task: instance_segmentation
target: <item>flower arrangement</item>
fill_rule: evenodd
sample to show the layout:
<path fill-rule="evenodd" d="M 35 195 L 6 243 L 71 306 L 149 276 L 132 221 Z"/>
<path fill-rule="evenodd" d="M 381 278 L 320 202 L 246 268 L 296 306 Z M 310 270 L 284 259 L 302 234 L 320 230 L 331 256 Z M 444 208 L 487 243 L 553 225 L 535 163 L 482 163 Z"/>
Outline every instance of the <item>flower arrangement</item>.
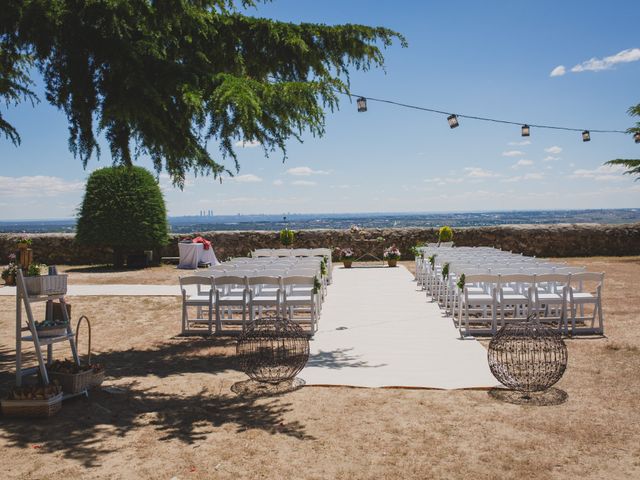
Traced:
<path fill-rule="evenodd" d="M 350 248 L 343 249 L 339 248 L 337 248 L 337 252 L 339 256 L 340 260 L 352 260 L 355 255 L 354 251 Z"/>
<path fill-rule="evenodd" d="M 436 268 L 435 267 L 435 259 L 437 255 L 435 254 L 432 255 L 427 258 L 432 269 Z"/>
<path fill-rule="evenodd" d="M 421 257 L 422 255 L 422 251 L 419 249 L 424 246 L 424 242 L 419 242 L 414 246 L 410 247 L 410 251 L 413 256 L 416 257 Z"/>
<path fill-rule="evenodd" d="M 323 277 L 327 275 L 327 258 L 325 257 L 323 257 L 321 261 L 320 268 L 322 278 Z"/>
<path fill-rule="evenodd" d="M 453 237 L 453 231 L 451 227 L 449 226 L 444 226 L 439 229 L 438 234 L 438 241 L 439 243 L 452 241 Z"/>
<path fill-rule="evenodd" d="M 48 267 L 44 264 L 35 263 L 31 263 L 33 264 L 30 264 L 25 273 L 26 276 L 40 276 L 41 274 L 41 270 Z"/>
<path fill-rule="evenodd" d="M 18 264 L 16 262 L 16 255 L 12 253 L 8 255 L 8 265 L 2 270 L 1 277 L 7 285 L 12 285 L 15 283 L 15 279 L 19 268 Z"/>
<path fill-rule="evenodd" d="M 442 276 L 444 280 L 447 280 L 449 276 L 449 266 L 450 266 L 449 262 L 447 262 L 443 265 L 442 272 Z"/>
<path fill-rule="evenodd" d="M 465 275 L 466 274 L 462 273 L 459 278 L 456 284 L 457 286 L 460 290 L 464 290 L 465 282 Z"/>
<path fill-rule="evenodd" d="M 314 275 L 314 283 L 313 292 L 314 294 L 318 294 L 322 288 L 322 284 L 316 275 L 315 277 Z"/>
<path fill-rule="evenodd" d="M 398 248 L 394 245 L 392 245 L 392 246 L 384 250 L 384 254 L 383 256 L 385 260 L 397 260 L 401 257 L 401 253 Z"/>
<path fill-rule="evenodd" d="M 293 244 L 295 237 L 295 233 L 287 227 L 287 228 L 282 229 L 279 234 L 280 241 L 283 245 L 288 246 Z"/>
<path fill-rule="evenodd" d="M 28 237 L 21 237 L 17 242 L 18 246 L 22 245 L 27 246 L 27 247 L 32 245 L 32 239 Z"/>

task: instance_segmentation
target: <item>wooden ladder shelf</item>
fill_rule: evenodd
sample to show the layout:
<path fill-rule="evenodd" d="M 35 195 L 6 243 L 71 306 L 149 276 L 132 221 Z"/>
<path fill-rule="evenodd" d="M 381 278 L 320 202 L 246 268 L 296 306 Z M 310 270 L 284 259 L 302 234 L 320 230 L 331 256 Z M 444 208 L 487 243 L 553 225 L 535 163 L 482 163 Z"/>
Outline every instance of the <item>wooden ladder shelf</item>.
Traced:
<path fill-rule="evenodd" d="M 53 359 L 53 344 L 61 342 L 68 341 L 71 349 L 73 359 L 76 364 L 80 365 L 73 331 L 68 312 L 64 293 L 58 293 L 51 295 L 29 295 L 22 271 L 18 270 L 16 282 L 16 385 L 21 387 L 24 376 L 39 373 L 43 385 L 49 385 L 49 378 L 46 365 L 50 365 Z M 36 327 L 36 321 L 32 308 L 32 303 L 47 302 L 46 311 L 47 317 L 53 318 L 53 300 L 59 300 L 62 317 L 66 324 L 65 332 L 59 335 L 49 336 L 39 336 Z M 23 344 L 25 343 L 33 343 L 38 363 L 38 367 L 23 368 Z M 23 326 L 23 312 L 26 316 L 27 327 Z M 42 350 L 46 346 L 46 362 Z M 78 394 L 88 395 L 85 390 Z M 52 267 L 55 275 L 55 267 Z M 67 397 L 76 395 L 65 395 Z"/>

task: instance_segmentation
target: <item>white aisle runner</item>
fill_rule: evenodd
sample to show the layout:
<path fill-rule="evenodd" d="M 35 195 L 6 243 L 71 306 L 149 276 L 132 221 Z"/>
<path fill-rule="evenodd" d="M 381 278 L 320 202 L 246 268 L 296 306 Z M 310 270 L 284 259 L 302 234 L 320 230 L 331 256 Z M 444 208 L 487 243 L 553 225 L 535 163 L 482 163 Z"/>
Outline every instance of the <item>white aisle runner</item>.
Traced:
<path fill-rule="evenodd" d="M 333 282 L 323 308 L 318 331 L 310 343 L 311 353 L 307 367 L 298 375 L 310 385 L 340 385 L 364 387 L 411 387 L 445 389 L 494 387 L 498 384 L 488 368 L 486 349 L 474 339 L 461 340 L 451 318 L 444 318 L 437 305 L 428 301 L 424 293 L 417 290 L 411 273 L 403 266 L 396 268 L 359 268 L 345 269 L 339 266 L 333 270 Z"/>

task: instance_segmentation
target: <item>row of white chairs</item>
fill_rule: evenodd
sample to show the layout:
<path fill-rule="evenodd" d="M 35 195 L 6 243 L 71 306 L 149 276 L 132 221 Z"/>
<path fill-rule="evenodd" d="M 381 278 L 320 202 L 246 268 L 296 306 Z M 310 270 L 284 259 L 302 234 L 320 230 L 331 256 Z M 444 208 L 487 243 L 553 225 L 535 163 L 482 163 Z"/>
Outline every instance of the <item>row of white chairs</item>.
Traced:
<path fill-rule="evenodd" d="M 236 258 L 197 273 L 192 276 L 179 278 L 183 300 L 182 315 L 182 334 L 203 334 L 202 327 L 206 327 L 206 332 L 212 334 L 215 326 L 215 334 L 236 334 L 245 329 L 247 322 L 253 321 L 256 314 L 260 315 L 270 313 L 289 317 L 292 321 L 308 325 L 310 335 L 317 331 L 318 321 L 327 289 L 328 270 L 322 268 L 322 257 L 297 258 L 268 257 L 270 258 Z M 196 307 L 196 316 L 189 316 L 190 307 Z"/>
<path fill-rule="evenodd" d="M 604 334 L 601 299 L 604 275 L 599 273 L 587 273 L 584 268 L 560 264 L 486 247 L 472 247 L 446 248 L 429 246 L 422 249 L 422 255 L 416 258 L 416 280 L 433 300 L 455 319 L 462 334 L 495 334 L 498 323 L 535 313 L 545 321 L 554 321 L 562 332 L 571 334 L 588 333 Z M 465 288 L 460 290 L 462 274 L 465 280 Z M 591 304 L 591 312 L 587 315 L 584 308 Z M 587 284 L 591 284 L 594 288 L 586 290 Z"/>
<path fill-rule="evenodd" d="M 556 326 L 560 332 L 573 335 L 588 333 L 593 334 L 604 334 L 604 319 L 602 309 L 602 291 L 604 279 L 604 273 L 581 272 L 565 274 L 513 274 L 501 275 L 479 274 L 465 274 L 464 285 L 457 293 L 457 307 L 454 311 L 453 315 L 462 336 L 474 334 L 495 334 L 499 325 L 504 325 L 507 321 L 521 320 L 534 313 L 539 320 Z M 590 282 L 594 287 L 589 291 L 584 287 Z"/>
<path fill-rule="evenodd" d="M 331 249 L 325 248 L 296 248 L 286 249 L 256 249 L 251 252 L 251 257 L 255 259 L 276 258 L 324 258 L 326 262 L 328 274 L 328 282 L 331 283 L 332 279 L 332 253 Z"/>

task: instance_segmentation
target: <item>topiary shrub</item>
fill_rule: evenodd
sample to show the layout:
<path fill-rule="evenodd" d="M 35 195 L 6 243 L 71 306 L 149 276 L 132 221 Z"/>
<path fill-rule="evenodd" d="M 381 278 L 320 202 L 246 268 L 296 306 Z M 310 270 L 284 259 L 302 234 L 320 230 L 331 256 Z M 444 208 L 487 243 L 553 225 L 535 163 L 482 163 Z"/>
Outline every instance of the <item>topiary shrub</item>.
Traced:
<path fill-rule="evenodd" d="M 438 236 L 438 241 L 441 242 L 450 242 L 453 238 L 453 231 L 451 227 L 447 226 L 444 226 L 439 229 Z"/>
<path fill-rule="evenodd" d="M 154 249 L 166 244 L 168 240 L 168 228 L 165 202 L 157 181 L 149 171 L 141 167 L 118 166 L 103 168 L 95 171 L 89 176 L 83 201 L 78 214 L 76 240 L 79 244 L 112 248 L 114 253 L 114 265 L 122 268 L 125 253 Z"/>

